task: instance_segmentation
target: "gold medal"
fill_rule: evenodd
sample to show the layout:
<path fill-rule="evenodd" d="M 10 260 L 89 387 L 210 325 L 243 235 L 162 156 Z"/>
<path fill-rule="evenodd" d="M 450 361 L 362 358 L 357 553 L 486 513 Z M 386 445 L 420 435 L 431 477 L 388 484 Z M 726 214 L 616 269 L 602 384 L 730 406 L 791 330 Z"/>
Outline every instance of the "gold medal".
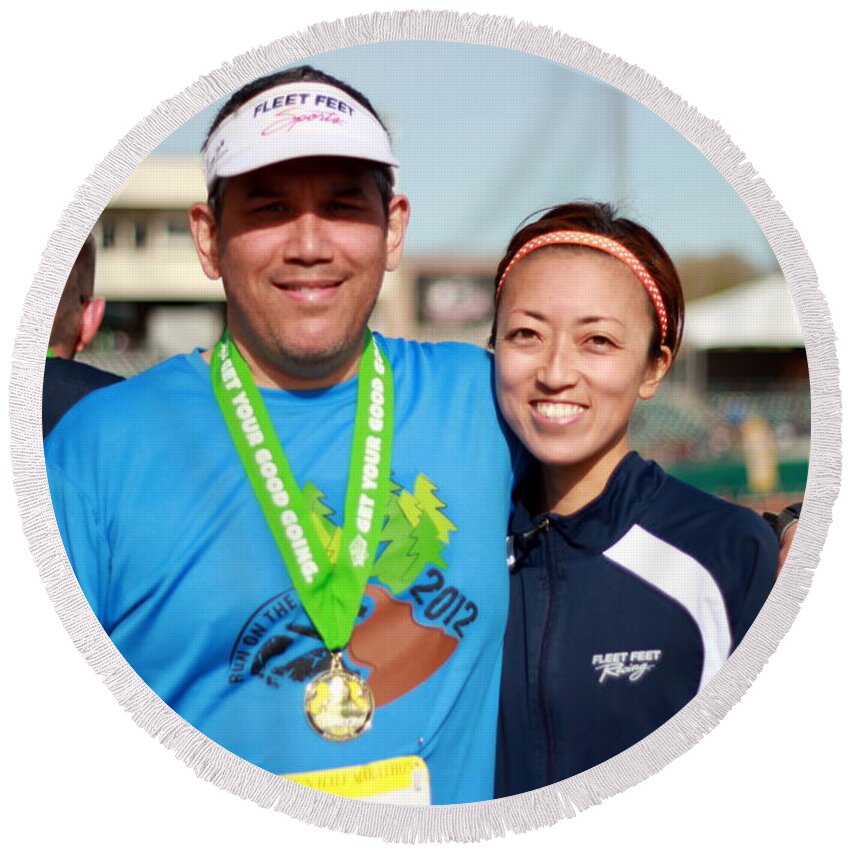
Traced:
<path fill-rule="evenodd" d="M 310 681 L 307 687 L 304 700 L 304 709 L 308 720 L 313 729 L 324 738 L 336 742 L 344 742 L 356 738 L 369 728 L 374 711 L 374 698 L 368 686 L 357 674 L 345 669 L 342 662 L 341 652 L 331 652 L 331 668 Z"/>

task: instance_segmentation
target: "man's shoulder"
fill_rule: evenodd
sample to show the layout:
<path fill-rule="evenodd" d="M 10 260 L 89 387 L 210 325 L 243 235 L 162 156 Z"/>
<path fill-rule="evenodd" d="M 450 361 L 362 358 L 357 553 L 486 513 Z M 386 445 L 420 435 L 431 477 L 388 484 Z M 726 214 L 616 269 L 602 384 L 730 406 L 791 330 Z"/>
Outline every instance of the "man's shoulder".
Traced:
<path fill-rule="evenodd" d="M 123 380 L 122 377 L 78 361 L 57 357 L 46 360 L 43 385 L 42 420 L 43 433 L 48 436 L 65 414 L 89 394 Z"/>
<path fill-rule="evenodd" d="M 204 385 L 197 364 L 193 362 L 194 355 L 178 355 L 130 378 L 113 383 L 87 395 L 64 416 L 48 439 L 46 446 L 69 439 L 70 435 L 95 434 L 105 428 L 115 435 L 126 429 L 137 431 L 158 420 L 176 405 L 191 405 L 191 393 Z"/>
<path fill-rule="evenodd" d="M 399 338 L 386 337 L 376 334 L 378 341 L 395 365 L 401 366 L 417 364 L 437 369 L 461 368 L 465 370 L 464 374 L 472 377 L 473 373 L 488 374 L 492 371 L 493 360 L 491 352 L 479 346 L 467 342 L 451 341 L 430 342 Z"/>

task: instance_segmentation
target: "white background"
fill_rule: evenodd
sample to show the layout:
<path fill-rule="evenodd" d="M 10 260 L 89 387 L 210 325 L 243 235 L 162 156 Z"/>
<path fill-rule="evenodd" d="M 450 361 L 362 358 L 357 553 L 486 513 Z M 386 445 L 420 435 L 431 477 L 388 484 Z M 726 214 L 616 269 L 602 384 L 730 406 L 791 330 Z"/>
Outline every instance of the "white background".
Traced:
<path fill-rule="evenodd" d="M 0 478 L 5 544 L 0 600 L 0 646 L 3 652 L 0 739 L 0 770 L 5 780 L 0 834 L 18 848 L 70 844 L 92 848 L 291 846 L 339 845 L 341 838 L 242 801 L 202 781 L 130 720 L 74 648 L 53 610 L 20 531 L 5 450 Z M 101 0 L 49 10 L 37 3 L 16 4 L 14 20 L 7 12 L 3 35 L 2 204 L 4 308 L 2 312 L 3 385 L 24 298 L 44 245 L 75 190 L 117 140 L 151 109 L 227 59 L 323 20 L 394 7 L 374 0 L 296 4 L 247 0 L 226 9 L 156 0 L 125 5 Z M 846 78 L 842 29 L 821 0 L 782 13 L 773 4 L 653 2 L 562 3 L 557 12 L 538 0 L 519 3 L 440 0 L 439 7 L 520 17 L 577 36 L 642 67 L 724 127 L 755 164 L 802 235 L 832 309 L 842 362 L 848 359 L 847 228 Z M 846 838 L 848 736 L 846 730 L 850 643 L 843 625 L 850 583 L 845 555 L 850 543 L 847 496 L 838 501 L 835 522 L 808 599 L 790 632 L 744 701 L 698 746 L 650 780 L 574 819 L 536 834 L 505 839 L 515 847 L 550 846 L 660 848 L 764 845 L 771 848 L 834 845 Z M 378 840 L 346 837 L 345 846 L 378 846 Z M 8 447 L 8 421 L 1 417 L 2 441 Z"/>

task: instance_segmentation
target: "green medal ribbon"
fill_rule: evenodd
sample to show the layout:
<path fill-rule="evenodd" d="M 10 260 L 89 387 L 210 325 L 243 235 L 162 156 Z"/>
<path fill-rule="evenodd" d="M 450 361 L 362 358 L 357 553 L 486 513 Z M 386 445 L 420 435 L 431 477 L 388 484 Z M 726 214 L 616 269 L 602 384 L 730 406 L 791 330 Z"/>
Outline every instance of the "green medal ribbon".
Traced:
<path fill-rule="evenodd" d="M 47 350 L 46 358 L 49 359 L 54 358 L 56 357 L 55 353 L 51 347 L 48 347 Z"/>
<path fill-rule="evenodd" d="M 329 651 L 341 650 L 348 644 L 375 558 L 390 488 L 390 467 L 393 432 L 393 386 L 391 366 L 368 330 L 359 368 L 357 399 L 342 535 L 338 558 L 334 564 L 320 542 L 303 494 L 293 475 L 261 395 L 248 366 L 226 330 L 211 354 L 211 376 L 214 393 L 253 489 L 300 600 Z"/>

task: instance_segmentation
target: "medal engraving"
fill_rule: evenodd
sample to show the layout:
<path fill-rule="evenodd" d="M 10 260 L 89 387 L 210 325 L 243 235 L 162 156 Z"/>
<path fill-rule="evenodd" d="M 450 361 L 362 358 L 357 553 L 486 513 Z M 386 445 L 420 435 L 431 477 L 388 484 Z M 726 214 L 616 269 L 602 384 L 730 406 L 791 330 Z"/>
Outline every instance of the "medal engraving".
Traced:
<path fill-rule="evenodd" d="M 374 698 L 368 686 L 357 674 L 345 669 L 339 653 L 331 653 L 331 668 L 313 679 L 307 687 L 304 700 L 304 710 L 310 724 L 315 731 L 327 740 L 343 742 L 356 738 L 369 728 L 374 710 Z"/>

